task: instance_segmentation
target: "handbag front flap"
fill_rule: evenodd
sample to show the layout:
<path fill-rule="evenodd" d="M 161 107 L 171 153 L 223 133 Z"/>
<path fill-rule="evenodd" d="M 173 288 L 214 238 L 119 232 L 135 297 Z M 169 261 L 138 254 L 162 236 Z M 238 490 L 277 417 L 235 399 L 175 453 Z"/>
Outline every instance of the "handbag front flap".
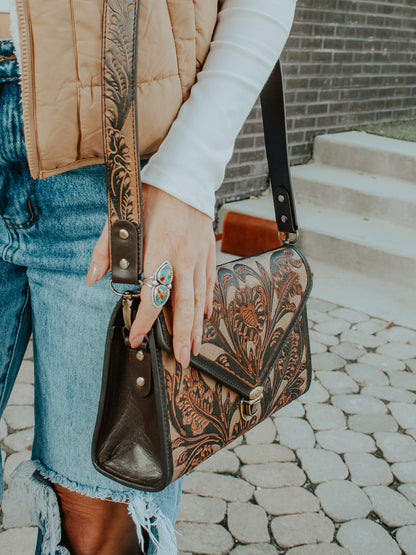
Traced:
<path fill-rule="evenodd" d="M 277 249 L 227 263 L 217 267 L 217 279 L 214 290 L 213 312 L 211 318 L 204 321 L 203 337 L 200 355 L 191 357 L 191 365 L 230 387 L 247 398 L 254 388 L 263 384 L 278 359 L 287 338 L 302 313 L 312 285 L 311 273 L 308 264 L 299 250 L 292 246 L 284 246 Z M 161 348 L 171 352 L 171 340 L 163 317 L 159 317 L 156 329 L 157 340 Z"/>

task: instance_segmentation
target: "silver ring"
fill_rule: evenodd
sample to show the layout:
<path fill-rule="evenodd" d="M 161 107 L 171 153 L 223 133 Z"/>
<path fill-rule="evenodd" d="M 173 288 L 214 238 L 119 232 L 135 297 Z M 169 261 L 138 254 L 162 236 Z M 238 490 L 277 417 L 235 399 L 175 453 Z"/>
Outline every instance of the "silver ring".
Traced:
<path fill-rule="evenodd" d="M 148 286 L 151 290 L 151 294 L 152 302 L 155 308 L 159 309 L 165 305 L 169 298 L 173 279 L 173 269 L 171 263 L 166 259 L 157 269 L 152 276 L 145 277 L 141 280 L 141 284 Z"/>

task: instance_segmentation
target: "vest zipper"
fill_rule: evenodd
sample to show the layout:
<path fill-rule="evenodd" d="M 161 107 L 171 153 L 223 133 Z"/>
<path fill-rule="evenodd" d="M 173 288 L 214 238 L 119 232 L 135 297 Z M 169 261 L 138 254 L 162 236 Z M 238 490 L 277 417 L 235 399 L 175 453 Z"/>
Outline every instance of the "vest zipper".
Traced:
<path fill-rule="evenodd" d="M 28 0 L 16 0 L 17 11 L 19 23 L 19 33 L 21 53 L 21 66 L 22 102 L 25 142 L 28 163 L 31 175 L 34 178 L 42 177 L 39 166 L 39 157 L 36 137 L 37 137 L 34 113 L 35 99 L 35 92 L 33 74 L 33 61 L 32 50 L 33 42 L 30 24 Z"/>

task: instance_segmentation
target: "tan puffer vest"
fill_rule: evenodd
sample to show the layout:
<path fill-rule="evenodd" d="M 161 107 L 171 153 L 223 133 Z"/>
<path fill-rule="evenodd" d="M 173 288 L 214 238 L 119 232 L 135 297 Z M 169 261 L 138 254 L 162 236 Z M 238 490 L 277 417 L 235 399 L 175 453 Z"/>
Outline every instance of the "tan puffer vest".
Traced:
<path fill-rule="evenodd" d="M 101 97 L 100 76 L 102 0 L 17 0 L 22 61 L 23 112 L 27 153 L 32 176 L 42 178 L 85 165 L 103 163 L 101 116 Z M 155 152 L 166 135 L 182 104 L 186 99 L 207 54 L 217 18 L 219 0 L 142 0 L 140 7 L 138 82 L 139 114 L 139 131 L 141 155 L 145 157 Z"/>

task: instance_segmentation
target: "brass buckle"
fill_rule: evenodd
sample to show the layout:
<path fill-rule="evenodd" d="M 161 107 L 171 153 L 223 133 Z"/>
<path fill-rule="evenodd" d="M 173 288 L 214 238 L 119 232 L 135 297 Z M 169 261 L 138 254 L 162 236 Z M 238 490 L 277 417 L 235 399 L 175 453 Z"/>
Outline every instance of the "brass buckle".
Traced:
<path fill-rule="evenodd" d="M 114 288 L 112 280 L 110 280 L 110 287 L 113 293 L 122 298 L 122 304 L 123 316 L 125 327 L 128 331 L 131 329 L 132 321 L 132 311 L 133 299 L 141 296 L 141 290 L 135 291 L 126 291 L 122 293 L 119 292 Z"/>
<path fill-rule="evenodd" d="M 252 419 L 257 413 L 260 405 L 260 403 L 264 396 L 263 393 L 263 387 L 259 386 L 252 390 L 249 395 L 249 399 L 245 399 L 241 400 L 240 405 L 241 416 L 244 421 L 248 421 Z"/>

